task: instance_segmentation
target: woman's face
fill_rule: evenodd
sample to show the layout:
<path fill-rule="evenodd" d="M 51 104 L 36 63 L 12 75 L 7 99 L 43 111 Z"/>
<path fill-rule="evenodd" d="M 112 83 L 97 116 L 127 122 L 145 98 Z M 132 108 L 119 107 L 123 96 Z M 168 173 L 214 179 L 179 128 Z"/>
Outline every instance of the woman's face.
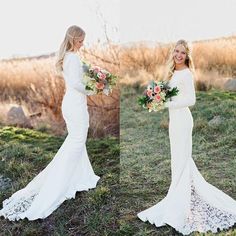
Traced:
<path fill-rule="evenodd" d="M 75 39 L 74 48 L 75 50 L 79 50 L 83 45 L 83 40 L 84 42 L 85 35 L 84 35 L 80 37 Z"/>
<path fill-rule="evenodd" d="M 185 47 L 182 45 L 177 45 L 175 48 L 173 55 L 173 57 L 175 64 L 180 65 L 184 65 L 186 60 L 186 58 L 187 56 Z"/>

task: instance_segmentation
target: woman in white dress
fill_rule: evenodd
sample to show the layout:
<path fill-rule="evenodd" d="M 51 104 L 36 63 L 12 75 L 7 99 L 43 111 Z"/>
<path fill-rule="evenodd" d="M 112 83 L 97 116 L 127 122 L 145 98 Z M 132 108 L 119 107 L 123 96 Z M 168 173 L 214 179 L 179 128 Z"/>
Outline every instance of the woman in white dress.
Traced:
<path fill-rule="evenodd" d="M 171 87 L 177 86 L 180 90 L 178 95 L 173 97 L 172 101 L 168 101 L 165 106 L 169 108 L 169 135 L 171 151 L 171 174 L 172 172 L 171 184 L 166 197 L 155 205 L 139 213 L 138 216 L 142 221 L 148 221 L 158 227 L 168 224 L 173 227 L 178 231 L 185 235 L 189 234 L 194 231 L 205 232 L 210 231 L 217 232 L 217 229 L 226 229 L 232 226 L 236 223 L 236 201 L 212 185 L 206 182 L 198 170 L 192 158 L 192 139 L 193 119 L 189 108 L 187 107 L 194 105 L 196 100 L 195 94 L 193 73 L 192 75 L 193 65 L 189 48 L 187 42 L 183 40 L 178 40 L 170 57 L 170 64 L 168 77 Z"/>
<path fill-rule="evenodd" d="M 87 133 L 89 125 L 89 114 L 87 108 L 87 99 L 86 95 L 89 95 L 81 81 L 83 76 L 82 64 L 77 52 L 83 44 L 85 33 L 79 26 L 70 26 L 67 31 L 63 42 L 60 48 L 56 65 L 58 69 L 63 73 L 66 87 L 66 92 L 63 98 L 62 105 L 62 111 L 63 117 L 66 123 L 68 134 L 64 142 L 50 163 L 24 188 L 16 192 L 8 199 L 3 202 L 3 207 L 0 211 L 0 215 L 11 220 L 17 220 L 27 218 L 30 220 L 43 219 L 50 215 L 54 210 L 58 208 L 61 203 L 67 199 L 74 198 L 77 191 L 82 191 L 95 188 L 99 177 L 95 175 L 91 165 L 87 154 L 86 145 Z"/>

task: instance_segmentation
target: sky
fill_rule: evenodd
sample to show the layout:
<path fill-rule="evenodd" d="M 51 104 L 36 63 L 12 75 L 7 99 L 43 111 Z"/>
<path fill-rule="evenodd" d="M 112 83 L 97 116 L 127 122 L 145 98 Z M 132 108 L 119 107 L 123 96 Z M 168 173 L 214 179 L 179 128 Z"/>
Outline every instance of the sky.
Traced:
<path fill-rule="evenodd" d="M 105 41 L 104 24 L 106 25 L 109 37 L 115 42 L 118 42 L 119 38 L 116 29 L 118 28 L 119 24 L 120 13 L 119 12 L 120 0 L 19 0 L 0 0 L 0 58 L 7 58 L 15 56 L 29 56 L 46 54 L 54 52 L 58 50 L 62 41 L 63 41 L 67 28 L 72 25 L 77 25 L 83 28 L 86 33 L 85 45 L 90 45 L 95 43 L 100 39 L 101 43 Z"/>
<path fill-rule="evenodd" d="M 208 39 L 236 34 L 236 0 L 155 0 L 128 0 L 126 1 L 121 1 L 121 10 L 122 14 L 120 25 L 121 23 L 121 41 L 125 42 L 145 40 L 149 41 L 172 42 L 182 38 L 191 41 L 204 39 Z"/>
<path fill-rule="evenodd" d="M 189 41 L 214 38 L 236 34 L 236 0 L 119 0 L 12 0 L 0 0 L 0 28 L 1 32 L 0 43 L 0 58 L 5 58 L 25 56 L 32 56 L 46 54 L 57 51 L 64 37 L 67 28 L 71 25 L 80 25 L 86 32 L 85 47 L 94 44 L 100 40 L 100 42 L 106 42 L 104 30 L 104 25 L 106 26 L 108 35 L 111 40 L 116 43 L 130 43 L 140 41 L 170 42 L 183 38 Z"/>

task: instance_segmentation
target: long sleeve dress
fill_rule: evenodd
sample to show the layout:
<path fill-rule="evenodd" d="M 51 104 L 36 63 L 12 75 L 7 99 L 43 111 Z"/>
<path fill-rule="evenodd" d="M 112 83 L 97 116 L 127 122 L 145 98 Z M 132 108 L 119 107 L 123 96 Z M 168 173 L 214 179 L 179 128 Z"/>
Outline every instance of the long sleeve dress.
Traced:
<path fill-rule="evenodd" d="M 166 197 L 155 205 L 139 213 L 138 216 L 142 221 L 148 221 L 158 227 L 168 224 L 183 234 L 187 235 L 194 231 L 205 232 L 209 230 L 216 233 L 218 229 L 227 229 L 236 223 L 236 201 L 218 189 L 207 182 L 205 180 L 198 170 L 192 158 L 192 136 L 193 120 L 190 109 L 187 107 L 194 105 L 196 100 L 193 75 L 187 67 L 186 69 L 174 72 L 173 76 L 170 81 L 170 87 L 178 87 L 180 91 L 178 95 L 174 97 L 172 101 L 167 102 L 165 106 L 169 108 L 169 135 L 171 151 L 171 184 Z"/>
<path fill-rule="evenodd" d="M 99 177 L 95 174 L 93 170 L 87 154 L 86 145 L 87 133 L 89 125 L 89 114 L 87 108 L 87 100 L 85 86 L 81 82 L 83 75 L 82 64 L 79 57 L 74 52 L 67 52 L 63 62 L 63 73 L 66 86 L 66 92 L 63 98 L 62 105 L 62 112 L 67 128 L 68 134 L 64 142 L 50 163 L 35 177 L 30 181 L 26 187 L 16 192 L 8 199 L 3 202 L 3 207 L 0 211 L 0 215 L 11 220 L 17 220 L 27 218 L 30 220 L 42 219 L 47 217 L 67 199 L 74 198 L 77 191 L 83 191 L 91 188 L 95 188 Z"/>

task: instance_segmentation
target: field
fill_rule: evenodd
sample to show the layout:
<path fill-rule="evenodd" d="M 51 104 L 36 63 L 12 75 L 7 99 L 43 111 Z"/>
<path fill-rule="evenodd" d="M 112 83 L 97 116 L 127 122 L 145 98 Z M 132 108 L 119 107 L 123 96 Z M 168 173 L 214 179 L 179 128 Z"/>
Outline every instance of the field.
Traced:
<path fill-rule="evenodd" d="M 121 161 L 120 182 L 121 201 L 120 212 L 121 216 L 120 220 L 121 230 L 126 235 L 130 235 L 143 236 L 148 235 L 159 236 L 169 236 L 180 235 L 172 228 L 168 226 L 157 228 L 148 223 L 144 223 L 137 218 L 136 214 L 160 201 L 167 193 L 170 183 L 171 172 L 170 171 L 170 152 L 168 132 L 168 110 L 158 113 L 149 113 L 138 106 L 137 101 L 137 96 L 142 93 L 144 87 L 138 86 L 128 86 L 122 87 L 121 102 L 121 137 L 120 144 L 121 152 L 120 157 Z M 193 138 L 193 157 L 200 171 L 206 180 L 236 199 L 236 158 L 235 154 L 236 150 L 236 140 L 235 136 L 236 128 L 236 93 L 224 92 L 216 90 L 212 90 L 205 92 L 197 92 L 197 100 L 196 105 L 191 108 L 194 121 Z M 208 122 L 217 116 L 220 118 L 221 122 L 217 125 L 210 126 Z M 217 235 L 236 235 L 236 227 L 229 231 L 220 233 Z M 198 232 L 191 235 L 201 235 Z M 210 236 L 213 235 L 209 233 L 204 235 Z"/>
<path fill-rule="evenodd" d="M 172 44 L 152 43 L 141 42 L 128 45 L 108 45 L 108 49 L 97 46 L 81 51 L 82 58 L 86 61 L 100 66 L 119 76 L 119 84 L 110 97 L 102 96 L 92 96 L 88 98 L 88 105 L 90 116 L 89 138 L 87 142 L 88 153 L 96 174 L 102 177 L 97 188 L 90 191 L 77 193 L 76 198 L 65 202 L 45 220 L 10 222 L 1 218 L 0 223 L 1 230 L 0 235 L 32 235 L 107 236 L 143 236 L 147 235 L 156 236 L 169 236 L 180 235 L 173 228 L 166 226 L 158 229 L 148 223 L 144 223 L 137 218 L 136 214 L 159 201 L 166 195 L 170 184 L 170 151 L 168 133 L 168 110 L 158 113 L 148 113 L 140 108 L 137 104 L 137 97 L 142 94 L 147 81 L 164 79 L 165 65 Z M 12 185 L 5 190 L 0 191 L 0 198 L 1 202 L 17 190 L 23 187 L 43 168 L 47 165 L 63 142 L 66 134 L 65 124 L 61 114 L 61 103 L 65 89 L 63 78 L 55 72 L 55 54 L 53 54 L 29 58 L 17 58 L 0 61 L 0 174 L 12 180 Z M 194 121 L 193 138 L 193 158 L 205 179 L 231 196 L 236 200 L 236 140 L 235 136 L 236 128 L 236 93 L 225 90 L 225 84 L 228 80 L 236 77 L 236 36 L 212 40 L 198 41 L 192 43 L 193 58 L 196 70 L 195 76 L 196 80 L 197 100 L 196 105 L 191 108 Z M 10 124 L 6 114 L 12 106 L 21 106 L 30 122 L 20 125 Z M 236 236 L 236 227 L 226 232 L 219 233 L 218 235 Z M 216 118 L 220 122 L 213 125 L 209 123 Z M 191 235 L 200 236 L 199 232 Z M 205 236 L 213 235 L 208 232 Z"/>

